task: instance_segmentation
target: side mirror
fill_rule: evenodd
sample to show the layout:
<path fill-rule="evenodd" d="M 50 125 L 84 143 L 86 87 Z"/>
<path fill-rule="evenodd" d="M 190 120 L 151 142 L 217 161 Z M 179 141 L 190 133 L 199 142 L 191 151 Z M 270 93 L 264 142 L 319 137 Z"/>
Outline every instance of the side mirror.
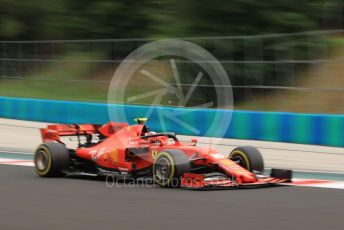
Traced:
<path fill-rule="evenodd" d="M 194 138 L 190 141 L 195 145 L 196 145 L 198 141 L 198 139 L 196 138 Z"/>

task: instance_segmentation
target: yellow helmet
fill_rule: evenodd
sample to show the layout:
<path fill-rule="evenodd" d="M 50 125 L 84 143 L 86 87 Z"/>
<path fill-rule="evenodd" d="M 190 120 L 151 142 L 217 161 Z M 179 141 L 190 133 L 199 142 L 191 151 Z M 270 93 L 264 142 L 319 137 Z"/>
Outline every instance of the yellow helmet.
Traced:
<path fill-rule="evenodd" d="M 141 124 L 146 122 L 150 119 L 146 118 L 135 118 L 134 121 L 135 121 L 139 124 Z"/>

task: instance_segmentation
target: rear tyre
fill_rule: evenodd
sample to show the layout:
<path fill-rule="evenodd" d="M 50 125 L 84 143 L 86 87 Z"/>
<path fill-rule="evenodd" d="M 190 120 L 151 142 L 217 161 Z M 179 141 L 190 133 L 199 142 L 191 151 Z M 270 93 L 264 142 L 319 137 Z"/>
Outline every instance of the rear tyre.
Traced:
<path fill-rule="evenodd" d="M 64 145 L 60 143 L 54 142 L 48 142 L 40 145 L 37 149 L 35 153 L 34 158 L 35 170 L 38 175 L 42 177 L 55 177 L 63 175 L 63 170 L 67 169 L 69 165 L 70 157 L 68 149 Z"/>
<path fill-rule="evenodd" d="M 251 172 L 256 171 L 263 173 L 264 169 L 264 161 L 262 156 L 258 149 L 255 148 L 250 146 L 242 146 L 236 148 L 230 153 L 229 158 L 233 161 L 234 161 L 241 166 Z"/>
<path fill-rule="evenodd" d="M 172 188 L 180 187 L 181 179 L 184 173 L 189 172 L 191 165 L 189 160 L 187 156 L 182 151 L 178 150 L 164 150 L 158 154 L 153 165 L 153 171 L 154 181 L 162 187 L 174 187 Z"/>

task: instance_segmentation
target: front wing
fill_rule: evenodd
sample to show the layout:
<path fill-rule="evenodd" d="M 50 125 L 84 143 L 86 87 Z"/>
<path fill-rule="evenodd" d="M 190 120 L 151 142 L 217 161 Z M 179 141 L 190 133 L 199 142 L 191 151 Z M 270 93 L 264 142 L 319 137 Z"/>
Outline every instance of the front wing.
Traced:
<path fill-rule="evenodd" d="M 229 178 L 207 178 L 202 174 L 185 173 L 182 178 L 181 183 L 181 187 L 189 189 L 200 189 L 198 190 L 207 189 L 233 189 L 256 188 L 260 188 L 276 186 L 288 185 L 288 183 L 292 181 L 289 179 L 284 179 L 269 177 L 264 177 L 260 178 L 254 183 L 239 183 Z"/>

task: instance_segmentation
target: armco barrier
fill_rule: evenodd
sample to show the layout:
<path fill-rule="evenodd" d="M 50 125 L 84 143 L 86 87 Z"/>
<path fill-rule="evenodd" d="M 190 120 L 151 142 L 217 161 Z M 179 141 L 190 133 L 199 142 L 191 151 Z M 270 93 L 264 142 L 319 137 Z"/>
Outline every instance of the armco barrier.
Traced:
<path fill-rule="evenodd" d="M 160 110 L 171 112 L 175 111 L 180 112 L 179 118 L 194 127 L 200 131 L 199 135 L 217 136 L 216 130 L 211 130 L 206 134 L 215 112 L 220 113 L 225 116 L 230 116 L 232 112 L 232 120 L 231 124 L 222 137 L 229 138 L 260 140 L 322 145 L 344 147 L 344 116 L 340 115 L 304 114 L 272 112 L 236 111 L 223 110 L 201 109 L 196 110 L 170 107 L 156 107 L 156 110 L 151 113 L 149 125 L 153 131 L 161 131 L 161 126 L 157 111 Z M 108 109 L 108 105 L 99 103 L 73 102 L 35 99 L 0 97 L 0 117 L 16 119 L 61 123 L 94 123 L 101 124 L 109 121 Z M 124 109 L 128 122 L 137 117 L 143 117 L 149 107 L 143 106 L 135 106 L 112 104 L 110 109 Z M 193 133 L 181 125 L 175 123 L 168 119 L 164 119 L 164 124 L 167 130 L 175 132 L 179 134 L 192 135 Z M 217 125 L 221 128 L 221 122 Z"/>

